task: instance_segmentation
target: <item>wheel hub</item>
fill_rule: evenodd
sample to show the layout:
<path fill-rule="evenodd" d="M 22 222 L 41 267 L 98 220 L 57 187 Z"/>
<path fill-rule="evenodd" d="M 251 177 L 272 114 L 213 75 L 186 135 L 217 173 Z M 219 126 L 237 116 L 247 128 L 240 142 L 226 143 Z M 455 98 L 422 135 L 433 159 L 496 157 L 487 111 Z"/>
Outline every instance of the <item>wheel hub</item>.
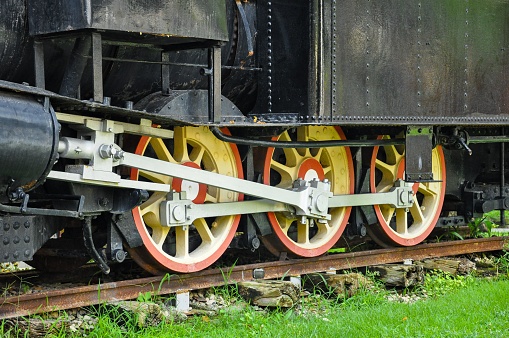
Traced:
<path fill-rule="evenodd" d="M 193 203 L 198 204 L 203 204 L 205 201 L 207 189 L 206 185 L 186 180 L 183 180 L 179 178 L 173 178 L 172 184 L 172 188 L 177 192 L 186 192 L 186 198 L 193 201 Z M 201 170 L 200 166 L 193 162 L 186 162 L 181 164 L 191 168 L 199 169 Z"/>
<path fill-rule="evenodd" d="M 298 177 L 306 181 L 310 181 L 314 179 L 318 180 L 323 181 L 325 177 L 324 171 L 321 164 L 314 158 L 310 158 L 305 160 L 300 164 L 298 173 Z"/>

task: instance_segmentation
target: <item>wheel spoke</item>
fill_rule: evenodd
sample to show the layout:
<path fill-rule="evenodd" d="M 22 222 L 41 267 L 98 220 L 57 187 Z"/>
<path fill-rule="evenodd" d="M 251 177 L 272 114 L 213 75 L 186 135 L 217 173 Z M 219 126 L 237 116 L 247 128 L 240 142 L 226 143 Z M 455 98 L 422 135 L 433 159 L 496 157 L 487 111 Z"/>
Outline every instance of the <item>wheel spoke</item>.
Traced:
<path fill-rule="evenodd" d="M 197 146 L 193 148 L 190 155 L 189 154 L 189 159 L 193 162 L 199 165 L 202 161 L 203 157 L 205 153 L 205 148 L 200 146 Z"/>
<path fill-rule="evenodd" d="M 303 142 L 308 142 L 312 140 L 314 140 L 311 136 L 311 128 L 298 128 L 297 131 L 297 140 Z M 297 148 L 297 151 L 300 156 L 304 158 L 308 158 L 312 157 L 310 148 Z"/>
<path fill-rule="evenodd" d="M 318 150 L 317 150 L 315 155 L 313 156 L 317 161 L 322 162 L 321 159 L 322 159 L 322 155 L 324 152 L 324 148 L 318 148 Z"/>
<path fill-rule="evenodd" d="M 159 210 L 159 203 L 165 199 L 165 195 L 162 193 L 153 193 L 148 200 L 143 203 L 140 207 L 140 212 L 145 221 L 147 225 L 153 228 L 160 227 Z"/>
<path fill-rule="evenodd" d="M 208 193 L 207 193 L 205 198 L 205 202 L 215 203 L 219 202 L 218 201 L 217 197 L 214 196 Z"/>
<path fill-rule="evenodd" d="M 193 223 L 197 230 L 203 242 L 208 243 L 208 244 L 212 243 L 214 239 L 214 235 L 212 234 L 211 230 L 208 225 L 204 218 L 198 218 L 200 219 L 196 219 Z"/>
<path fill-rule="evenodd" d="M 291 218 L 283 217 L 283 215 L 281 214 L 277 214 L 277 218 L 279 225 L 280 228 L 285 235 L 287 235 L 290 228 L 295 220 Z"/>
<path fill-rule="evenodd" d="M 309 228 L 309 224 L 305 223 L 298 222 L 297 229 L 297 242 L 304 245 L 309 243 L 309 233 L 310 235 Z"/>
<path fill-rule="evenodd" d="M 319 235 L 322 236 L 326 235 L 325 236 L 330 233 L 333 229 L 331 226 L 329 222 L 322 223 L 318 222 L 316 222 L 315 225 L 317 227 Z"/>
<path fill-rule="evenodd" d="M 333 168 L 332 166 L 324 166 L 323 169 L 324 175 L 325 177 L 329 177 L 334 173 Z"/>
<path fill-rule="evenodd" d="M 155 243 L 156 247 L 162 250 L 163 245 L 168 235 L 170 228 L 168 227 L 154 227 L 153 230 L 152 235 L 152 239 Z"/>
<path fill-rule="evenodd" d="M 286 160 L 285 164 L 289 167 L 293 167 L 297 166 L 297 165 L 302 158 L 302 156 L 296 148 L 284 148 L 283 151 L 285 155 Z M 279 140 L 289 142 L 287 141 L 292 141 L 292 140 L 287 130 L 279 137 Z"/>
<path fill-rule="evenodd" d="M 380 182 L 380 183 L 376 188 L 376 192 L 381 193 L 388 192 L 395 186 L 389 182 Z"/>
<path fill-rule="evenodd" d="M 405 209 L 401 208 L 397 208 L 399 209 L 396 209 L 396 232 L 402 235 L 406 234 L 408 230 L 408 213 Z"/>
<path fill-rule="evenodd" d="M 143 177 L 152 182 L 166 184 L 170 184 L 172 179 L 168 176 L 144 170 L 139 170 L 139 176 Z"/>
<path fill-rule="evenodd" d="M 393 217 L 396 210 L 397 209 L 388 205 L 381 205 L 380 207 L 382 211 L 383 219 L 384 217 L 385 222 L 390 223 L 390 222 Z"/>
<path fill-rule="evenodd" d="M 414 223 L 418 223 L 420 224 L 424 222 L 425 218 L 421 208 L 422 208 L 418 200 L 416 195 L 414 195 L 413 198 L 413 204 L 409 209 L 410 212 L 413 218 Z"/>
<path fill-rule="evenodd" d="M 185 258 L 189 257 L 189 227 L 177 226 L 179 227 L 175 227 L 176 245 L 176 252 L 175 257 L 178 258 Z"/>
<path fill-rule="evenodd" d="M 399 163 L 404 156 L 404 154 L 400 153 L 396 147 L 395 145 L 388 145 L 390 146 L 385 146 L 383 147 L 386 155 L 386 162 L 388 163 L 392 163 L 394 164 Z"/>
<path fill-rule="evenodd" d="M 180 163 L 190 161 L 188 151 L 188 146 L 187 129 L 185 128 L 179 127 L 175 128 L 174 139 L 174 159 Z"/>
<path fill-rule="evenodd" d="M 440 192 L 440 186 L 439 182 L 438 184 L 434 182 L 420 182 L 418 188 L 418 192 L 423 194 L 425 196 L 432 196 L 430 197 L 437 196 Z"/>
<path fill-rule="evenodd" d="M 281 176 L 281 181 L 278 185 L 286 188 L 291 186 L 294 180 L 294 179 L 297 175 L 298 170 L 296 166 L 291 167 L 271 159 L 270 168 L 278 172 Z"/>
<path fill-rule="evenodd" d="M 292 140 L 288 131 L 284 131 L 279 137 L 278 140 L 281 141 L 286 141 L 284 142 L 292 141 Z"/>
<path fill-rule="evenodd" d="M 154 150 L 158 159 L 174 163 L 176 163 L 175 159 L 174 158 L 169 151 L 163 140 L 159 138 L 151 138 L 150 140 L 150 144 Z"/>
<path fill-rule="evenodd" d="M 380 170 L 383 176 L 384 181 L 393 182 L 396 180 L 397 170 L 397 166 L 392 164 L 389 164 L 378 159 L 376 159 L 375 166 L 376 169 Z"/>

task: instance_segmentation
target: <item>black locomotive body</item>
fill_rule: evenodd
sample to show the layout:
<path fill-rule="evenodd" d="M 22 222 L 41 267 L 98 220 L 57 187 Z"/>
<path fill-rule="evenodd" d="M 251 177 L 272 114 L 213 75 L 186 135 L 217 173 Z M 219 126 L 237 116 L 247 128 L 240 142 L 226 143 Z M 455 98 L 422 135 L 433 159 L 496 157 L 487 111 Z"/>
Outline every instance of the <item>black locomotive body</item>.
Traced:
<path fill-rule="evenodd" d="M 509 139 L 508 72 L 509 58 L 509 1 L 411 0 L 369 1 L 280 0 L 268 1 L 234 0 L 149 1 L 144 0 L 5 0 L 0 10 L 0 159 L 1 261 L 26 261 L 42 270 L 73 269 L 93 258 L 106 273 L 109 261 L 124 261 L 126 253 L 150 273 L 197 271 L 215 262 L 229 246 L 255 250 L 262 244 L 275 256 L 312 257 L 326 253 L 341 237 L 370 236 L 379 245 L 415 245 L 426 239 L 435 227 L 466 225 L 475 214 L 509 208 L 505 142 Z"/>

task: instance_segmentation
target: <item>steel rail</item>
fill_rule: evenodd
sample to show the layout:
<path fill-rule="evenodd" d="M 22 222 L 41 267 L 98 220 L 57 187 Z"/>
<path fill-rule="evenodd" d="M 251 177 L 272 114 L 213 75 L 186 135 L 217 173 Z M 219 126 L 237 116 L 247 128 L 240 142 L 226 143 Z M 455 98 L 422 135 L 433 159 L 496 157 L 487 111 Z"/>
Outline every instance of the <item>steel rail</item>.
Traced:
<path fill-rule="evenodd" d="M 285 276 L 295 276 L 315 272 L 346 269 L 380 264 L 401 262 L 406 259 L 420 259 L 509 249 L 509 237 L 493 237 L 491 238 L 477 239 L 427 244 L 404 248 L 400 247 L 329 255 L 310 259 L 296 259 L 238 266 L 230 268 L 216 268 L 188 274 L 159 276 L 93 285 L 0 298 L 0 319 L 3 319 L 80 307 L 124 300 L 135 299 L 141 293 L 152 292 L 159 295 L 187 292 L 193 290 L 252 280 L 255 269 L 263 269 L 265 279 L 279 278 Z"/>

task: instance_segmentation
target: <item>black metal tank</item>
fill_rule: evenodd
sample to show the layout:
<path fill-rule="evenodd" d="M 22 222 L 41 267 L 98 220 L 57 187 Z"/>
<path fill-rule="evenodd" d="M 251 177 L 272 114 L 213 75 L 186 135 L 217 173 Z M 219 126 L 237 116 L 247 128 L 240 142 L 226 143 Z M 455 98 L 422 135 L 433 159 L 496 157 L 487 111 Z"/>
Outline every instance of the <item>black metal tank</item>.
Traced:
<path fill-rule="evenodd" d="M 32 58 L 33 52 L 31 49 L 31 40 L 27 33 L 27 19 L 26 4 L 24 0 L 3 0 L 0 9 L 0 80 L 17 81 L 23 79 L 30 80 L 34 77 L 28 74 L 33 74 Z"/>
<path fill-rule="evenodd" d="M 45 1 L 3 0 L 0 9 L 0 79 L 20 83 L 24 82 L 34 86 L 34 67 L 33 34 L 38 33 L 34 27 L 34 15 L 40 16 L 40 22 L 59 21 L 54 11 L 49 15 L 47 10 L 36 10 L 42 8 L 46 8 Z M 105 96 L 111 97 L 112 104 L 120 104 L 124 101 L 137 101 L 149 94 L 161 89 L 160 76 L 161 66 L 153 63 L 161 60 L 161 51 L 156 48 L 143 48 L 134 44 L 123 45 L 119 44 L 103 44 L 103 76 Z M 253 34 L 248 38 L 254 41 L 255 4 L 244 4 L 251 28 L 246 30 L 234 1 L 224 1 L 227 34 L 228 38 L 223 44 L 222 51 L 223 65 L 231 66 L 223 71 L 223 95 L 238 99 L 240 105 L 245 105 L 247 93 L 252 93 L 254 85 L 254 73 L 231 69 L 232 66 L 248 67 L 254 64 L 254 58 L 248 50 L 246 33 Z M 207 78 L 200 75 L 200 67 L 207 64 L 207 53 L 199 49 L 191 49 L 172 52 L 169 61 L 178 65 L 170 67 L 171 88 L 177 90 L 207 88 Z M 66 95 L 62 88 L 64 80 L 65 68 L 68 63 L 75 45 L 76 35 L 55 34 L 56 38 L 44 39 L 46 89 Z M 77 96 L 85 100 L 92 96 L 92 75 L 87 49 L 84 54 L 86 65 L 83 70 L 81 86 L 81 91 Z M 46 5 L 56 7 L 60 2 L 64 8 L 74 2 L 77 10 L 82 7 L 80 14 L 84 17 L 83 0 L 52 2 Z M 94 0 L 90 2 L 92 7 L 104 2 L 104 6 L 115 1 Z M 144 62 L 116 62 L 115 59 L 139 60 Z M 128 0 L 133 3 L 151 4 L 138 0 Z M 123 5 L 123 1 L 116 1 L 119 5 Z M 145 11 L 151 9 L 143 7 Z M 205 1 L 202 6 L 208 5 Z"/>
<path fill-rule="evenodd" d="M 37 99 L 14 93 L 0 92 L 0 142 L 0 158 L 2 162 L 0 166 L 0 203 L 10 198 L 19 199 L 20 194 L 34 189 L 44 181 L 57 158 L 57 151 L 59 127 L 54 113 L 50 106 L 41 99 Z"/>

